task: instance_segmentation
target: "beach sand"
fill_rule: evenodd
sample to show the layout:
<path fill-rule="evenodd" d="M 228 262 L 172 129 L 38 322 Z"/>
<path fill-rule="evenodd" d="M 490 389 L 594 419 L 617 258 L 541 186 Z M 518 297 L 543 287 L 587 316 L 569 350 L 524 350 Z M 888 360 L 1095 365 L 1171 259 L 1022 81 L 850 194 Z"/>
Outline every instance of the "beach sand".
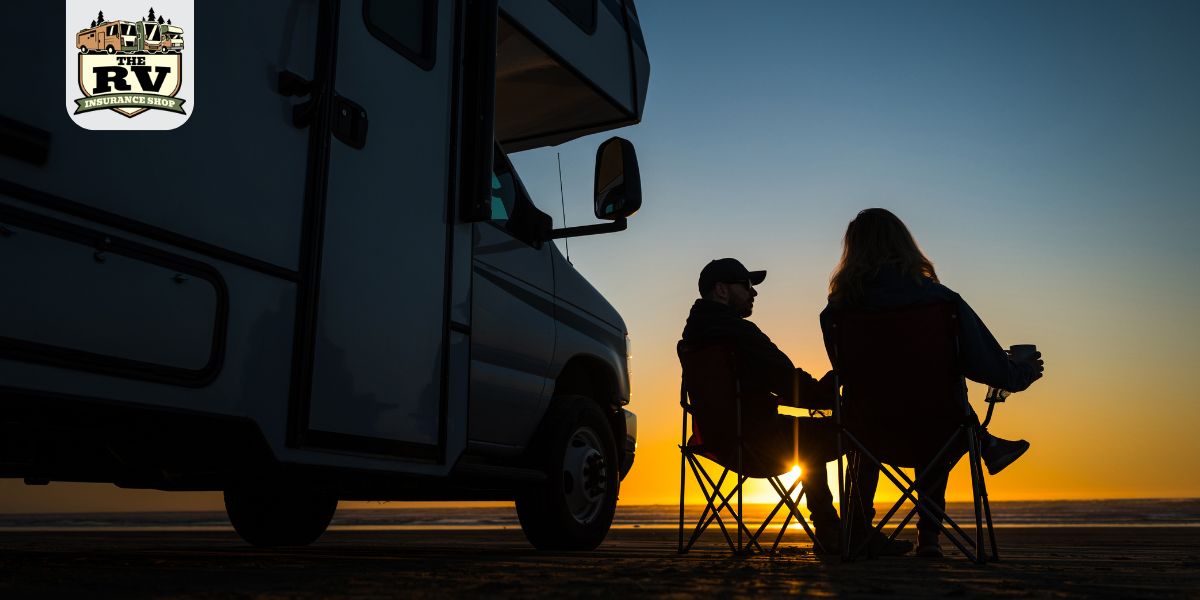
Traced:
<path fill-rule="evenodd" d="M 731 557 L 719 536 L 706 536 L 697 549 L 683 556 L 675 553 L 676 533 L 671 529 L 631 528 L 613 530 L 599 550 L 583 553 L 533 551 L 517 529 L 398 531 L 330 531 L 312 547 L 265 550 L 245 546 L 232 531 L 129 532 L 125 531 L 53 532 L 0 532 L 0 598 L 62 596 L 93 597 L 274 598 L 337 597 L 716 597 L 805 595 L 848 597 L 982 596 L 1003 597 L 1200 598 L 1200 527 L 1018 527 L 997 529 L 1003 561 L 980 566 L 952 554 L 941 560 L 896 557 L 843 563 L 838 559 L 813 556 L 810 542 L 790 533 L 779 556 Z"/>

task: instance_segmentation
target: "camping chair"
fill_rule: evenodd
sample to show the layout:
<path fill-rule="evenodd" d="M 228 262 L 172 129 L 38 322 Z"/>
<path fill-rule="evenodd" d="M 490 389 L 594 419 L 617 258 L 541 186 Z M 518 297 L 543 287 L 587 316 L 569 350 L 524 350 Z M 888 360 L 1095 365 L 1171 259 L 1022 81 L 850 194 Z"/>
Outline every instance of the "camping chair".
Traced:
<path fill-rule="evenodd" d="M 692 346 L 680 341 L 677 350 L 682 368 L 680 403 L 682 407 L 679 522 L 678 552 L 687 553 L 712 523 L 716 522 L 732 552 L 739 554 L 764 551 L 758 540 L 782 508 L 787 507 L 785 520 L 771 547 L 771 553 L 777 549 L 789 524 L 794 517 L 817 547 L 823 549 L 797 506 L 805 491 L 799 478 L 789 486 L 785 486 L 778 476 L 764 476 L 781 499 L 753 533 L 746 526 L 743 513 L 743 489 L 750 476 L 744 474 L 742 461 L 744 445 L 741 435 L 742 400 L 735 359 L 731 348 L 718 344 Z M 686 473 L 690 469 L 705 498 L 706 506 L 685 543 L 685 501 Z M 706 444 L 703 432 L 707 426 L 710 433 L 717 431 L 714 423 L 733 423 L 736 437 L 733 456 L 729 456 L 728 443 L 718 447 L 710 442 Z M 716 480 L 710 474 L 701 457 L 722 469 Z M 736 531 L 736 544 L 729 530 L 732 526 Z M 690 416 L 692 436 L 687 435 Z M 736 511 L 731 505 L 736 495 Z"/>
<path fill-rule="evenodd" d="M 940 303 L 877 312 L 836 312 L 832 314 L 831 360 L 835 370 L 838 393 L 834 417 L 839 427 L 839 492 L 843 502 L 843 558 L 848 559 L 860 553 L 865 545 L 871 552 L 870 536 L 854 545 L 849 538 L 854 519 L 863 517 L 863 502 L 873 502 L 853 489 L 858 468 L 866 464 L 878 467 L 883 475 L 900 489 L 901 497 L 874 528 L 879 534 L 891 518 L 909 501 L 913 505 L 887 540 L 894 540 L 919 510 L 926 519 L 942 520 L 941 533 L 971 560 L 982 564 L 989 559 L 983 545 L 984 518 L 991 546 L 990 559 L 999 560 L 980 457 L 979 432 L 982 428 L 971 409 L 958 360 L 958 316 L 954 304 Z M 900 468 L 936 465 L 965 447 L 967 451 L 975 513 L 974 540 L 944 510 L 914 493 L 928 480 L 945 472 L 934 466 L 910 479 Z M 852 451 L 846 482 L 842 482 L 842 450 Z M 988 422 L 998 397 L 989 394 Z"/>

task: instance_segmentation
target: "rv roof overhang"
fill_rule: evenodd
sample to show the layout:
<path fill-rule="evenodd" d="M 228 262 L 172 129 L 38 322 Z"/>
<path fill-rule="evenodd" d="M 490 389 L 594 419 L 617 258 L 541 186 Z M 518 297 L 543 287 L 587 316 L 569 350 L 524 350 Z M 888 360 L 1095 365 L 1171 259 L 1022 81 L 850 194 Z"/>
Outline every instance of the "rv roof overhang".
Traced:
<path fill-rule="evenodd" d="M 599 0 L 594 32 L 588 33 L 571 21 L 548 0 L 501 1 L 501 15 L 497 39 L 495 131 L 497 138 L 509 152 L 559 144 L 586 135 L 634 124 L 641 120 L 649 74 L 649 65 L 636 16 L 619 0 Z"/>

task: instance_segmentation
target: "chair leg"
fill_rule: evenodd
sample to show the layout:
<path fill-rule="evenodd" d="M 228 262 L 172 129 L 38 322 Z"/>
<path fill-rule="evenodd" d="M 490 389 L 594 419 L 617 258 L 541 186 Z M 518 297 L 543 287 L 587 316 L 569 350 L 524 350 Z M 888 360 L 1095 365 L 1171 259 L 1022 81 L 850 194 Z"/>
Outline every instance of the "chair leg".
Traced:
<path fill-rule="evenodd" d="M 920 510 L 923 515 L 933 520 L 938 521 L 941 532 L 973 562 L 978 560 L 976 553 L 968 550 L 968 546 L 978 551 L 977 542 L 965 531 L 941 508 L 928 503 L 921 498 L 917 497 L 912 499 L 914 503 L 914 509 Z M 919 484 L 929 473 L 924 473 L 910 483 L 909 491 L 915 490 Z M 896 471 L 907 483 L 909 478 L 900 471 Z M 948 522 L 950 527 L 945 526 Z"/>
<path fill-rule="evenodd" d="M 855 484 L 857 480 L 860 459 L 859 454 L 855 451 L 846 459 L 845 480 L 843 484 L 842 466 L 842 459 L 839 455 L 839 492 L 842 512 L 840 541 L 843 561 L 851 560 L 854 556 L 851 551 L 852 533 L 855 524 L 859 518 L 865 519 L 865 511 L 862 507 L 862 500 Z M 839 452 L 841 448 L 840 440 L 841 435 L 839 432 Z"/>
<path fill-rule="evenodd" d="M 712 480 L 694 456 L 689 458 L 689 464 L 705 498 L 707 503 L 698 523 L 686 547 L 690 548 L 707 528 L 709 524 L 715 518 L 724 537 L 732 551 L 736 551 L 732 540 L 727 531 L 718 511 L 714 506 L 715 499 L 713 495 L 718 495 L 718 486 L 711 495 L 704 483 L 706 479 L 711 484 Z M 729 471 L 725 469 L 718 481 L 723 482 Z M 717 482 L 716 486 L 721 485 Z"/>
<path fill-rule="evenodd" d="M 768 514 L 753 535 L 753 539 L 758 539 L 778 513 L 779 509 L 783 507 L 784 503 L 782 497 L 780 500 Z M 789 494 L 793 492 L 799 480 L 797 480 L 789 491 Z M 786 529 L 787 522 L 786 520 L 784 526 Z M 772 550 L 774 552 L 774 546 Z"/>
<path fill-rule="evenodd" d="M 983 504 L 987 528 L 990 540 L 991 552 L 991 561 L 1000 561 L 990 508 L 985 481 L 981 477 L 981 487 Z"/>
<path fill-rule="evenodd" d="M 783 524 L 772 545 L 772 554 L 776 551 L 782 540 L 793 516 L 790 510 L 786 516 Z M 797 502 L 804 496 L 804 490 L 802 487 L 799 494 L 797 497 Z M 790 489 L 788 494 L 792 493 Z"/>
<path fill-rule="evenodd" d="M 684 542 L 684 524 L 685 516 L 684 512 L 685 502 L 686 470 L 687 452 L 681 444 L 680 449 L 681 453 L 680 460 L 680 484 L 679 507 L 678 540 L 678 553 L 685 553 Z"/>
<path fill-rule="evenodd" d="M 941 530 L 947 534 L 947 538 L 967 556 L 973 562 L 977 560 L 975 553 L 970 551 L 964 544 L 947 530 L 944 522 L 949 522 L 968 544 L 974 545 L 974 541 L 951 519 L 945 514 L 944 510 L 940 510 L 923 500 L 912 495 L 917 485 L 901 471 L 897 470 L 896 475 L 868 453 L 864 453 L 897 488 L 903 491 L 902 498 L 897 502 L 902 502 L 907 499 L 913 503 L 916 509 L 926 516 L 939 522 Z M 906 483 L 902 485 L 897 475 Z M 922 478 L 918 477 L 917 482 Z"/>
<path fill-rule="evenodd" d="M 791 498 L 790 493 L 783 489 L 782 484 L 776 478 L 772 478 L 771 482 L 788 506 L 791 513 L 801 525 L 809 537 L 813 540 L 815 547 L 819 548 L 822 552 L 825 550 L 804 518 L 797 505 Z"/>
<path fill-rule="evenodd" d="M 978 439 L 973 430 L 963 430 L 968 440 L 968 449 L 970 465 L 970 470 L 976 529 L 976 543 L 975 547 L 978 551 L 977 562 L 983 564 L 986 560 L 986 554 L 984 550 L 983 539 L 981 493 L 979 485 L 982 478 L 981 461 L 978 444 Z"/>
<path fill-rule="evenodd" d="M 724 525 L 724 521 L 720 517 L 719 512 L 723 509 L 728 511 L 735 519 L 739 534 L 745 533 L 748 537 L 751 533 L 745 525 L 740 515 L 734 513 L 734 509 L 729 504 L 735 493 L 739 492 L 748 478 L 744 476 L 737 476 L 735 488 L 728 494 L 722 493 L 720 488 L 727 474 L 732 472 L 725 468 L 719 480 L 715 484 L 703 467 L 699 465 L 699 471 L 696 476 L 698 480 L 703 476 L 713 488 L 713 494 L 710 495 L 701 482 L 702 491 L 709 499 L 709 504 L 702 516 L 702 522 L 705 517 L 709 519 L 698 526 L 697 531 L 693 536 L 693 543 L 712 520 L 716 519 L 733 551 L 737 553 L 741 552 L 740 545 L 735 546 Z M 751 544 L 760 552 L 763 551 L 757 541 L 752 540 Z M 694 459 L 693 470 L 697 469 L 698 460 Z M 719 505 L 714 505 L 717 498 L 722 500 Z M 709 508 L 713 510 L 712 514 L 707 513 Z"/>
<path fill-rule="evenodd" d="M 849 559 L 848 547 L 849 543 L 850 524 L 847 516 L 848 492 L 843 473 L 844 464 L 843 455 L 843 437 L 839 412 L 835 417 L 838 429 L 836 437 L 838 492 L 839 507 L 842 513 L 841 524 L 839 534 L 839 539 L 842 550 L 841 560 L 845 561 Z M 840 402 L 840 396 L 835 399 L 835 408 Z"/>

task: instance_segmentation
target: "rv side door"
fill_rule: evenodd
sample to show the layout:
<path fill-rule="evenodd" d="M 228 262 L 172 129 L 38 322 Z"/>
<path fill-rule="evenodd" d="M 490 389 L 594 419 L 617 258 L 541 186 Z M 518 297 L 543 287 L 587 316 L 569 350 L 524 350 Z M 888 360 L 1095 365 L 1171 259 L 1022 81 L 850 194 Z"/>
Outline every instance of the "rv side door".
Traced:
<path fill-rule="evenodd" d="M 386 0 L 343 0 L 340 4 L 335 91 L 330 119 L 331 132 L 327 198 L 323 223 L 310 405 L 301 437 L 302 446 L 398 457 L 435 465 L 446 464 L 447 444 L 446 425 L 448 386 L 466 379 L 466 342 L 461 342 L 461 358 L 450 357 L 448 282 L 454 225 L 450 222 L 453 96 L 455 7 L 451 1 L 393 2 Z"/>

